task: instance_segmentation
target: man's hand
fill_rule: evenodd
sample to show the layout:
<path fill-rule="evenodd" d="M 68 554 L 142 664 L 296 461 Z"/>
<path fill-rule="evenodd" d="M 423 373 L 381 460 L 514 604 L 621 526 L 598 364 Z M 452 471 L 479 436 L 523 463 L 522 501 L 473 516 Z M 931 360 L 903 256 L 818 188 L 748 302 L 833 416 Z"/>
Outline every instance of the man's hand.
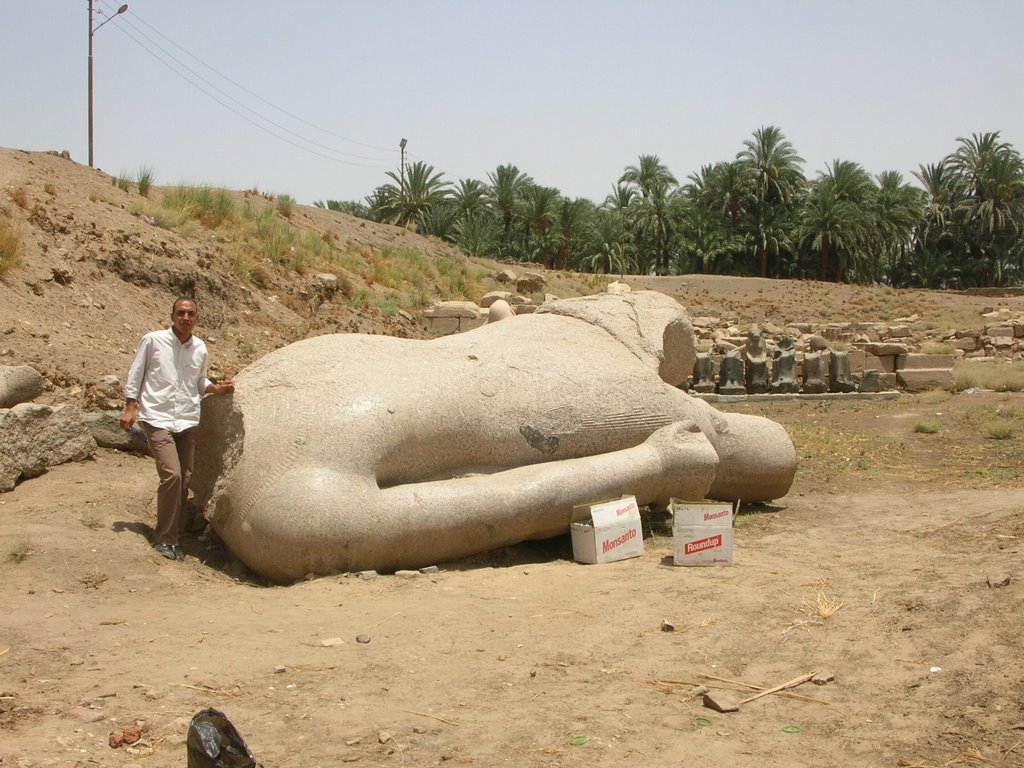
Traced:
<path fill-rule="evenodd" d="M 125 407 L 123 414 L 120 420 L 120 426 L 125 431 L 129 431 L 136 421 L 138 412 L 138 403 L 134 400 L 128 400 Z"/>
<path fill-rule="evenodd" d="M 219 384 L 212 384 L 206 388 L 206 394 L 230 394 L 234 392 L 234 381 L 229 379 Z"/>

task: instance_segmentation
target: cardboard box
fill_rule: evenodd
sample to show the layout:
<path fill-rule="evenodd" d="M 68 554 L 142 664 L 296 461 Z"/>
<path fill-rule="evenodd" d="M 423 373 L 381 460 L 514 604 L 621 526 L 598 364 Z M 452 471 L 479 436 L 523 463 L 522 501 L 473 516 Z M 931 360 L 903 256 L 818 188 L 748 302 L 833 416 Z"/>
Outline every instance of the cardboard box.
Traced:
<path fill-rule="evenodd" d="M 634 496 L 623 496 L 622 498 L 574 507 L 570 529 L 575 560 L 584 563 L 606 563 L 640 556 L 643 552 L 643 538 L 638 505 Z"/>
<path fill-rule="evenodd" d="M 669 507 L 673 516 L 674 564 L 685 566 L 727 566 L 733 564 L 733 505 L 727 502 L 690 502 L 672 499 Z"/>

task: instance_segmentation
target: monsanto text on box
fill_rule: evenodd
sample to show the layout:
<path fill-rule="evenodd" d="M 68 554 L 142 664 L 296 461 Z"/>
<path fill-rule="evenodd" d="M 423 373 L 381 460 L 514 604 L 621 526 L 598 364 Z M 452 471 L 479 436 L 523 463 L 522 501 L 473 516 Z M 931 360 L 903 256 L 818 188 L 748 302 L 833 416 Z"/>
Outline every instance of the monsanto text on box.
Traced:
<path fill-rule="evenodd" d="M 643 540 L 638 506 L 634 496 L 625 496 L 619 499 L 574 507 L 570 530 L 572 540 L 574 557 L 579 563 L 605 563 L 640 556 L 643 552 Z"/>

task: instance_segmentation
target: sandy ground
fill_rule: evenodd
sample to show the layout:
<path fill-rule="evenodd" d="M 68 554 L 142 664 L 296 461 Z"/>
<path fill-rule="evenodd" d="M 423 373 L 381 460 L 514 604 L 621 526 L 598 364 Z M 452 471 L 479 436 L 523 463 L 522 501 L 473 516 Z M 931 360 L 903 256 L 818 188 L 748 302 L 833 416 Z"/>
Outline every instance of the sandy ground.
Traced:
<path fill-rule="evenodd" d="M 574 564 L 568 537 L 495 552 L 418 576 L 328 577 L 284 587 L 266 587 L 247 577 L 222 550 L 189 538 L 184 563 L 166 561 L 149 548 L 146 537 L 155 518 L 155 474 L 149 458 L 102 450 L 92 462 L 60 466 L 0 497 L 0 575 L 5 609 L 0 619 L 0 766 L 183 765 L 188 721 L 207 706 L 225 711 L 264 766 L 358 764 L 520 766 L 689 764 L 695 756 L 721 766 L 1024 765 L 1024 666 L 1021 633 L 1024 490 L 1015 474 L 1006 482 L 950 465 L 947 452 L 972 441 L 955 414 L 993 405 L 1024 408 L 1021 395 L 958 395 L 938 404 L 907 396 L 895 401 L 796 402 L 732 406 L 769 415 L 792 427 L 802 461 L 795 488 L 776 504 L 745 508 L 737 522 L 734 567 L 678 568 L 661 520 L 649 520 L 643 557 L 606 565 Z M 692 689 L 701 684 L 743 697 L 814 671 L 833 674 L 834 682 L 764 696 L 727 715 L 705 708 Z M 144 738 L 134 747 L 110 748 L 109 735 L 140 724 Z M 937 435 L 915 435 L 911 425 L 927 414 L 949 426 Z M 829 449 L 835 438 L 852 447 L 848 458 Z"/>

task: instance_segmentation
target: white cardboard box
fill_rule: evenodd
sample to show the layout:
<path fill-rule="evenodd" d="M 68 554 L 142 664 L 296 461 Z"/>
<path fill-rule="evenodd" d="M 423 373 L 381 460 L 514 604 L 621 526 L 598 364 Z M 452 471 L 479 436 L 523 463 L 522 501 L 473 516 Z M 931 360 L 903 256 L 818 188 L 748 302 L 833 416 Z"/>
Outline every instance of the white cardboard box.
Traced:
<path fill-rule="evenodd" d="M 574 560 L 584 563 L 606 563 L 640 556 L 643 552 L 643 540 L 639 510 L 635 497 L 625 496 L 619 499 L 574 506 L 570 529 L 573 547 Z"/>
<path fill-rule="evenodd" d="M 727 566 L 733 564 L 733 507 L 731 503 L 709 502 L 689 502 L 672 499 L 669 506 L 673 516 L 674 564 L 686 566 Z"/>

